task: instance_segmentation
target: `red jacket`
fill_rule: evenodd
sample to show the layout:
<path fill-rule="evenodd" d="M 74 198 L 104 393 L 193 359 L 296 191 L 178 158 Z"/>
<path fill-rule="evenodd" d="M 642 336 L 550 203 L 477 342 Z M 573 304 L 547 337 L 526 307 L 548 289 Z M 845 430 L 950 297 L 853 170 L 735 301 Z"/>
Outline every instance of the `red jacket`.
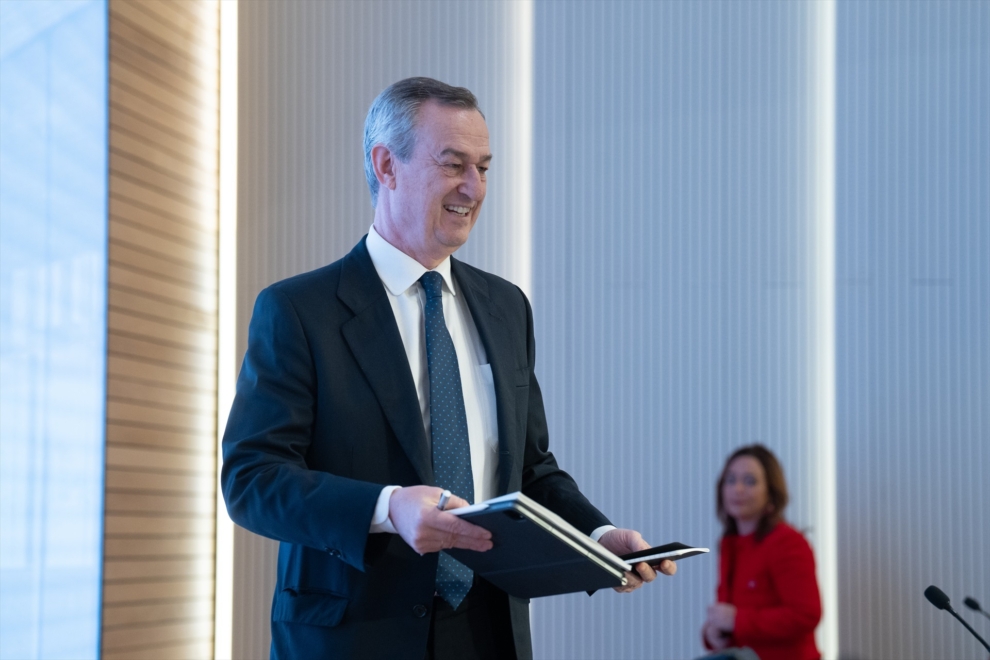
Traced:
<path fill-rule="evenodd" d="M 720 544 L 720 578 L 717 594 L 718 602 L 734 604 L 737 608 L 735 627 L 729 645 L 752 648 L 762 660 L 818 660 L 821 656 L 814 639 L 814 631 L 822 616 L 820 595 L 816 578 L 813 552 L 803 535 L 785 523 L 779 523 L 762 541 L 757 542 L 754 535 L 724 537 Z"/>

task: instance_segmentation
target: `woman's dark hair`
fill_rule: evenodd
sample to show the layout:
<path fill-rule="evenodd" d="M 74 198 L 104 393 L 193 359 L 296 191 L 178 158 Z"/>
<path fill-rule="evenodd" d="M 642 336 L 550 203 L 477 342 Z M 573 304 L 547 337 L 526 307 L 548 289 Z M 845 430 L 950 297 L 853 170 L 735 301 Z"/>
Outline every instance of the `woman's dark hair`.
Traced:
<path fill-rule="evenodd" d="M 735 521 L 725 510 L 722 492 L 730 464 L 738 457 L 747 456 L 754 458 L 762 465 L 766 479 L 768 495 L 768 509 L 760 519 L 755 535 L 757 541 L 762 540 L 774 527 L 777 523 L 783 521 L 783 512 L 789 501 L 788 491 L 783 471 L 778 460 L 772 452 L 763 445 L 754 444 L 738 448 L 727 459 L 717 483 L 717 516 L 723 524 L 723 536 L 735 535 L 739 533 Z"/>

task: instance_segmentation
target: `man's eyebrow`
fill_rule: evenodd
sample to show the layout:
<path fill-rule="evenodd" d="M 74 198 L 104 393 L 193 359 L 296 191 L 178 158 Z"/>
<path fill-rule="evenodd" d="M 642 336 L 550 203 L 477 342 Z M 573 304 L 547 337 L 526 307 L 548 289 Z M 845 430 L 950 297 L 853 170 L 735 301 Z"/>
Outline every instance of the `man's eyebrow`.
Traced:
<path fill-rule="evenodd" d="M 462 160 L 469 160 L 469 155 L 454 148 L 446 148 L 440 152 L 439 156 L 451 155 Z M 491 161 L 493 156 L 490 153 L 483 156 L 479 159 L 479 163 Z"/>

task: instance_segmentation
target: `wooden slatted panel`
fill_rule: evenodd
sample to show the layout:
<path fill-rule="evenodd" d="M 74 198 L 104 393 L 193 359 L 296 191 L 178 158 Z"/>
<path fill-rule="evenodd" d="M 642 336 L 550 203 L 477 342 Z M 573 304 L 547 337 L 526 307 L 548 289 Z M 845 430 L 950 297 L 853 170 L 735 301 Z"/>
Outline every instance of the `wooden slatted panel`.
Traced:
<path fill-rule="evenodd" d="M 213 648 L 217 307 L 219 8 L 215 1 L 179 2 L 110 0 L 109 253 L 106 513 L 102 652 L 104 658 L 211 657 Z"/>

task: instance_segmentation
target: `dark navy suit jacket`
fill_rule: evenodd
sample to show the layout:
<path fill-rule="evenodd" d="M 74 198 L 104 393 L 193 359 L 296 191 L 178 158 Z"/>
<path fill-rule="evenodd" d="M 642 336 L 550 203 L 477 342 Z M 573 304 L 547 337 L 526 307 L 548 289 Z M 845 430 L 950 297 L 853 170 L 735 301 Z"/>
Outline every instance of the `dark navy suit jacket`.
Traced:
<path fill-rule="evenodd" d="M 259 293 L 250 326 L 248 345 L 223 441 L 222 489 L 231 519 L 248 530 L 280 541 L 277 583 L 272 610 L 272 658 L 292 659 L 342 657 L 423 658 L 427 642 L 438 554 L 417 555 L 398 535 L 367 533 L 383 485 L 435 485 L 430 453 L 411 372 L 387 294 L 362 240 L 347 256 L 329 266 L 276 283 Z M 452 274 L 466 300 L 489 359 L 494 377 L 499 441 L 498 494 L 521 490 L 587 533 L 609 522 L 579 491 L 572 478 L 560 469 L 550 451 L 542 396 L 533 369 L 535 360 L 532 311 L 522 291 L 507 281 L 452 259 Z M 518 656 L 532 656 L 527 601 L 507 597 Z"/>

